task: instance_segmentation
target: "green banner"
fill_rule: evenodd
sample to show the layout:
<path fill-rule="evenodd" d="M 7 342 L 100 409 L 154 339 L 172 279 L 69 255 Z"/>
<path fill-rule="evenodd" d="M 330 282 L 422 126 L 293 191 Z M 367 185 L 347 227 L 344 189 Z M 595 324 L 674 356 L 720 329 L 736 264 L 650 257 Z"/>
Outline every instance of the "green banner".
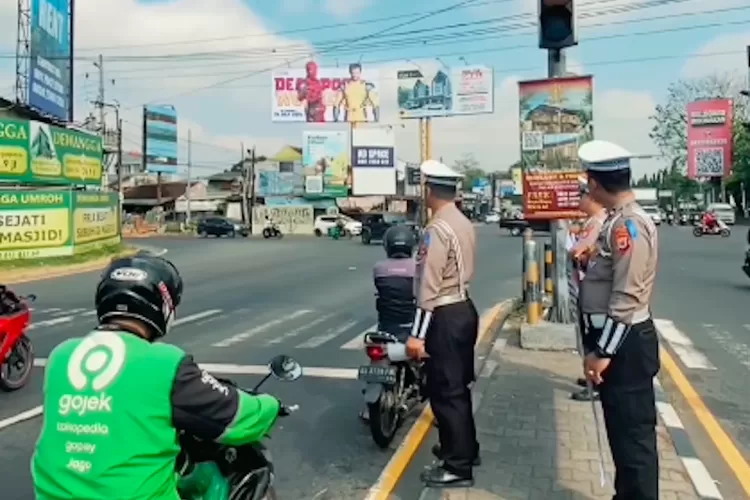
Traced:
<path fill-rule="evenodd" d="M 53 126 L 36 121 L 0 119 L 0 182 L 9 182 L 21 184 L 59 184 L 100 185 L 102 176 L 103 145 L 100 137 L 92 134 Z"/>
<path fill-rule="evenodd" d="M 99 247 L 117 244 L 121 241 L 121 230 L 118 194 L 113 193 L 70 191 L 0 191 L 0 260 L 31 259 L 73 255 Z"/>

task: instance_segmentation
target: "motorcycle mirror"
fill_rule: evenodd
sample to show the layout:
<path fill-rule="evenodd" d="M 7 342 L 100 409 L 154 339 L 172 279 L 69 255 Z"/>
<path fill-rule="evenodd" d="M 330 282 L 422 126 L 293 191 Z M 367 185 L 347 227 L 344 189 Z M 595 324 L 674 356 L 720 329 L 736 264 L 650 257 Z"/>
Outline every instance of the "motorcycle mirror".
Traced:
<path fill-rule="evenodd" d="M 278 355 L 271 359 L 269 363 L 269 369 L 274 377 L 282 381 L 294 381 L 300 378 L 303 373 L 302 366 L 295 360 L 289 356 L 285 355 Z"/>
<path fill-rule="evenodd" d="M 26 296 L 25 299 L 28 302 L 33 302 L 36 300 L 37 296 L 34 294 L 30 294 Z"/>

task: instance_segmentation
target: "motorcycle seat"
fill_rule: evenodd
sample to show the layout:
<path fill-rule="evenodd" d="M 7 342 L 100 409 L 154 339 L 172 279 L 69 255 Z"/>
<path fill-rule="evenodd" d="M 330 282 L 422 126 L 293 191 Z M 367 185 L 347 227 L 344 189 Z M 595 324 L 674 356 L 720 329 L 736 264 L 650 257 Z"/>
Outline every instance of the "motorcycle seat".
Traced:
<path fill-rule="evenodd" d="M 400 343 L 399 339 L 394 335 L 386 332 L 382 332 L 370 332 L 365 334 L 364 340 L 365 344 L 383 344 Z"/>

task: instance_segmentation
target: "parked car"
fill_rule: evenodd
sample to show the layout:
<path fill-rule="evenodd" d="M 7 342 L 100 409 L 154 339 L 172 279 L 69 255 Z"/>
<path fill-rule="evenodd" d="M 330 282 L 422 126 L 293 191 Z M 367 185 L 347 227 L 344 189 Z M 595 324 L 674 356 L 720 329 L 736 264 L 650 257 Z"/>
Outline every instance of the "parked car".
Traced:
<path fill-rule="evenodd" d="M 490 212 L 485 216 L 484 221 L 484 222 L 488 224 L 499 223 L 501 218 L 500 214 L 496 212 Z"/>
<path fill-rule="evenodd" d="M 736 221 L 736 215 L 734 209 L 731 205 L 724 203 L 714 203 L 707 206 L 707 211 L 713 210 L 721 221 L 728 225 L 734 225 Z"/>
<path fill-rule="evenodd" d="M 646 206 L 641 208 L 643 208 L 644 212 L 650 216 L 655 225 L 660 225 L 662 221 L 662 217 L 659 208 L 654 206 Z"/>
<path fill-rule="evenodd" d="M 197 226 L 197 234 L 202 237 L 213 236 L 219 237 L 226 236 L 234 238 L 238 235 L 246 238 L 250 232 L 248 226 L 241 222 L 224 217 L 214 216 L 201 219 Z"/>
<path fill-rule="evenodd" d="M 349 234 L 356 236 L 360 235 L 362 232 L 362 223 L 343 215 L 324 215 L 316 217 L 314 224 L 314 234 L 319 237 L 327 235 L 330 228 L 334 228 L 340 219 L 344 222 L 344 230 Z"/>
<path fill-rule="evenodd" d="M 406 216 L 402 214 L 382 213 L 371 213 L 365 215 L 362 230 L 362 235 L 361 239 L 363 244 L 369 244 L 373 241 L 382 241 L 385 233 L 390 227 L 400 224 L 411 227 L 414 232 L 417 239 L 419 239 L 419 231 L 415 222 L 408 220 Z"/>

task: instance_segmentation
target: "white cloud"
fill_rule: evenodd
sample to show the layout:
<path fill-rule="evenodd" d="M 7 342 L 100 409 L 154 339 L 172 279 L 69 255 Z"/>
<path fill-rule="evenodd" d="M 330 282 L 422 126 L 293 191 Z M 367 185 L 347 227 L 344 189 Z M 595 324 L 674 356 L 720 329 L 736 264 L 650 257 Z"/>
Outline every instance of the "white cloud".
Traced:
<path fill-rule="evenodd" d="M 746 81 L 748 75 L 746 47 L 750 44 L 750 32 L 720 35 L 704 45 L 694 54 L 714 54 L 709 56 L 688 58 L 680 73 L 682 78 L 698 78 L 718 74 L 729 74 L 735 76 L 742 81 Z"/>
<path fill-rule="evenodd" d="M 343 18 L 346 17 L 350 17 L 355 14 L 366 8 L 372 4 L 372 0 L 324 0 L 324 8 L 334 16 Z"/>

